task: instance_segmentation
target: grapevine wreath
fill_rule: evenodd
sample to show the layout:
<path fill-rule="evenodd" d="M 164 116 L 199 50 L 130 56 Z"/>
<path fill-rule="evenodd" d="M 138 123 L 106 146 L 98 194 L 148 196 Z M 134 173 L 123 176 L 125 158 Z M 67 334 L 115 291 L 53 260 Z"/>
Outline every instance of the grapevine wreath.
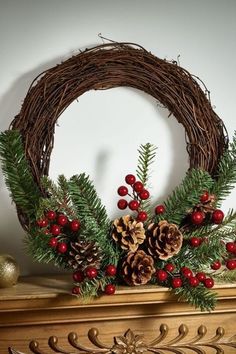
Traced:
<path fill-rule="evenodd" d="M 114 294 L 118 284 L 126 284 L 130 286 L 152 284 L 168 287 L 178 296 L 202 310 L 214 309 L 216 296 L 211 290 L 215 281 L 234 281 L 236 277 L 236 213 L 231 210 L 225 216 L 220 207 L 221 202 L 229 193 L 236 181 L 236 136 L 230 144 L 222 121 L 212 109 L 209 93 L 201 80 L 194 76 L 174 62 L 159 59 L 139 45 L 128 43 L 109 43 L 85 50 L 41 74 L 33 81 L 25 98 L 20 112 L 11 123 L 10 129 L 0 134 L 0 153 L 7 186 L 16 205 L 19 221 L 27 233 L 26 242 L 30 252 L 37 261 L 51 262 L 63 268 L 72 270 L 72 294 L 84 297 Z M 84 172 L 67 179 L 61 174 L 56 183 L 49 179 L 48 174 L 51 153 L 53 146 L 55 124 L 61 114 L 74 100 L 87 91 L 113 88 L 119 86 L 133 87 L 151 95 L 167 109 L 184 126 L 190 167 L 183 181 L 164 202 L 157 205 L 152 204 L 148 187 L 149 168 L 155 156 L 155 146 L 149 143 L 139 146 L 137 169 L 124 176 L 124 181 L 118 189 L 118 208 L 123 210 L 123 216 L 110 220 L 90 178 Z"/>

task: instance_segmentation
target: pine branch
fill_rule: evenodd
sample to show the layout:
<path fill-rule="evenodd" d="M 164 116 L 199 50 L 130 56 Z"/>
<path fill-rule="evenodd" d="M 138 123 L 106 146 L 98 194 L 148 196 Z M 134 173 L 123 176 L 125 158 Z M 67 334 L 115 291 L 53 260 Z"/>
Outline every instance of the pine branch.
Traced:
<path fill-rule="evenodd" d="M 36 183 L 34 181 L 27 161 L 25 157 L 24 148 L 22 143 L 21 136 L 19 132 L 15 130 L 10 130 L 0 134 L 0 153 L 3 173 L 5 177 L 6 184 L 11 193 L 11 197 L 15 204 L 27 215 L 30 220 L 34 219 L 35 213 L 37 209 L 40 196 L 40 193 Z"/>
<path fill-rule="evenodd" d="M 153 145 L 149 143 L 143 145 L 142 144 L 138 150 L 139 153 L 137 171 L 136 169 L 137 176 L 146 188 L 147 187 L 147 183 L 150 176 L 150 171 L 149 173 L 150 166 L 154 161 L 154 159 L 156 155 L 156 150 L 157 148 Z"/>
<path fill-rule="evenodd" d="M 218 282 L 223 283 L 234 283 L 236 280 L 236 270 L 232 270 L 224 269 L 222 272 L 214 274 L 214 277 Z"/>
<path fill-rule="evenodd" d="M 218 207 L 222 201 L 229 195 L 231 191 L 234 187 L 236 183 L 236 133 L 235 131 L 232 143 L 229 145 L 229 149 L 226 150 L 221 159 L 218 165 L 218 172 L 216 176 L 216 181 L 213 186 L 211 190 L 211 193 L 217 195 Z"/>
<path fill-rule="evenodd" d="M 199 202 L 199 198 L 204 190 L 209 190 L 213 184 L 213 180 L 207 171 L 192 169 L 187 174 L 180 186 L 176 188 L 172 194 L 168 198 L 165 204 L 166 211 L 164 215 L 167 220 L 176 224 L 180 224 L 182 220 L 186 215 L 191 208 Z"/>
<path fill-rule="evenodd" d="M 216 303 L 216 295 L 215 293 L 208 290 L 203 286 L 199 286 L 195 288 L 186 286 L 181 288 L 171 289 L 180 299 L 186 301 L 192 305 L 196 308 L 200 308 L 202 312 L 203 311 L 209 311 L 214 310 Z"/>

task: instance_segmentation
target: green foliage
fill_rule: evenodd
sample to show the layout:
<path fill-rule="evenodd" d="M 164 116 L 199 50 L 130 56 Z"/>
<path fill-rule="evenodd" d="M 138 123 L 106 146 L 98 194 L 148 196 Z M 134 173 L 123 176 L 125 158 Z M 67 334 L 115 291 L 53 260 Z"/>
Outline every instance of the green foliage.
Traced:
<path fill-rule="evenodd" d="M 148 143 L 144 145 L 140 145 L 140 147 L 138 150 L 139 154 L 138 161 L 138 166 L 136 172 L 139 179 L 143 184 L 146 188 L 150 175 L 150 166 L 154 161 L 154 159 L 156 155 L 156 150 L 157 148 L 153 145 L 149 143 Z"/>
<path fill-rule="evenodd" d="M 216 177 L 216 181 L 214 184 L 211 189 L 211 193 L 215 194 L 217 196 L 218 206 L 224 199 L 224 198 L 228 196 L 233 188 L 234 188 L 236 181 L 236 131 L 233 138 L 233 139 L 228 148 L 223 155 L 219 163 L 218 167 L 218 171 Z"/>
<path fill-rule="evenodd" d="M 25 157 L 24 147 L 23 146 L 21 136 L 19 132 L 15 130 L 9 130 L 0 134 L 0 153 L 2 165 L 3 174 L 4 174 L 7 187 L 10 191 L 12 199 L 17 206 L 19 208 L 26 214 L 31 221 L 34 219 L 36 210 L 37 210 L 40 194 L 38 187 L 34 180 L 27 161 Z"/>
<path fill-rule="evenodd" d="M 210 190 L 214 182 L 210 175 L 205 171 L 197 169 L 191 169 L 187 174 L 180 186 L 175 189 L 171 195 L 170 195 L 165 203 L 166 212 L 165 212 L 164 216 L 168 221 L 173 223 L 180 224 L 182 220 L 193 206 L 197 204 L 202 193 L 206 190 Z"/>

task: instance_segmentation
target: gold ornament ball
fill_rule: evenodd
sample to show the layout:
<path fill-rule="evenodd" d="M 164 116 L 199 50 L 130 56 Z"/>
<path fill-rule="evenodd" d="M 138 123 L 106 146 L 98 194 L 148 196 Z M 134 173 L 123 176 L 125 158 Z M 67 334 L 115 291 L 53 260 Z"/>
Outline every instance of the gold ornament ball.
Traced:
<path fill-rule="evenodd" d="M 0 256 L 0 288 L 5 288 L 10 287 L 16 284 L 19 276 L 19 266 L 13 257 L 9 255 L 5 254 L 1 255 Z"/>

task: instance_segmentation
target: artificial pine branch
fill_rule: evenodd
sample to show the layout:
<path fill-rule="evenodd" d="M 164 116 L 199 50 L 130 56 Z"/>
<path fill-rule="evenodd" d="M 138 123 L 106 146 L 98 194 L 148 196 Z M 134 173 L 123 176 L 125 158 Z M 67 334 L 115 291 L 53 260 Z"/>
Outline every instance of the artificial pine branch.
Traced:
<path fill-rule="evenodd" d="M 210 190 L 214 182 L 210 175 L 205 171 L 198 169 L 191 169 L 187 174 L 180 186 L 175 189 L 171 195 L 170 195 L 165 203 L 165 207 L 166 211 L 164 215 L 166 220 L 176 224 L 180 224 L 183 219 L 193 206 L 197 204 L 202 193 L 206 190 Z"/>
<path fill-rule="evenodd" d="M 218 172 L 216 176 L 216 181 L 212 187 L 211 192 L 211 193 L 216 195 L 217 197 L 218 207 L 222 201 L 229 195 L 231 191 L 234 187 L 236 183 L 236 131 L 235 131 L 233 139 L 229 146 L 229 147 L 224 153 L 218 165 Z"/>
<path fill-rule="evenodd" d="M 140 147 L 138 150 L 139 153 L 137 171 L 136 169 L 137 176 L 146 188 L 147 186 L 148 180 L 150 176 L 150 171 L 149 173 L 150 166 L 154 161 L 154 159 L 156 155 L 156 150 L 157 148 L 153 145 L 149 143 L 148 143 L 144 145 L 140 145 Z"/>
<path fill-rule="evenodd" d="M 12 199 L 17 206 L 19 208 L 24 212 L 31 221 L 34 219 L 38 204 L 40 196 L 40 192 L 36 184 L 33 179 L 28 163 L 26 159 L 21 137 L 19 131 L 13 130 L 9 130 L 0 134 L 0 153 L 2 165 L 3 174 L 4 174 L 7 187 L 10 191 Z"/>

